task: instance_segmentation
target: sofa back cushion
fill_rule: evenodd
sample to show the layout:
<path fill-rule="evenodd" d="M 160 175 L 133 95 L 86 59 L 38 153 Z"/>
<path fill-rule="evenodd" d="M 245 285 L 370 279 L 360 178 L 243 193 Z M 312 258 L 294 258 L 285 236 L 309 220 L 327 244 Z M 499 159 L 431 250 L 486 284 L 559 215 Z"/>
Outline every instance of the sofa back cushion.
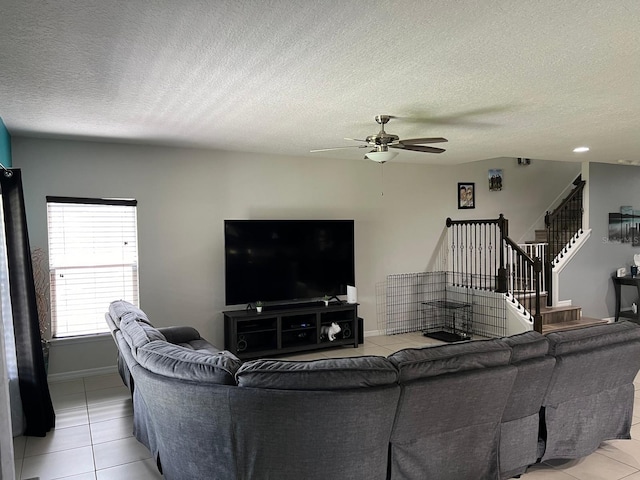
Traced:
<path fill-rule="evenodd" d="M 235 375 L 242 362 L 230 352 L 223 351 L 213 354 L 208 352 L 198 351 L 161 341 L 152 341 L 136 349 L 135 358 L 141 366 L 154 373 L 168 377 L 199 382 L 230 385 L 235 385 Z"/>
<path fill-rule="evenodd" d="M 556 357 L 556 363 L 548 389 L 543 399 L 546 440 L 542 461 L 555 458 L 578 458 L 588 455 L 597 449 L 604 440 L 630 438 L 635 390 L 633 383 L 640 368 L 640 326 L 625 321 L 615 323 L 586 327 L 580 329 L 547 334 L 550 344 L 550 353 Z"/>
<path fill-rule="evenodd" d="M 146 314 L 138 307 L 124 300 L 112 301 L 109 307 L 109 314 L 118 328 L 120 328 L 121 321 L 126 317 L 140 320 L 150 325 L 151 324 Z"/>
<path fill-rule="evenodd" d="M 545 405 L 556 405 L 582 397 L 589 397 L 604 391 L 617 389 L 623 385 L 632 385 L 640 365 L 640 326 L 624 321 L 616 323 L 587 327 L 580 329 L 558 332 L 547 335 L 550 342 L 550 353 L 555 356 L 556 362 L 549 388 L 545 396 Z"/>
<path fill-rule="evenodd" d="M 344 479 L 353 480 L 382 480 L 387 478 L 389 440 L 397 408 L 400 387 L 394 383 L 385 386 L 366 388 L 303 390 L 260 388 L 231 388 L 229 393 L 233 422 L 233 439 L 241 451 L 241 461 L 234 462 L 238 471 L 236 475 L 216 478 L 249 479 L 312 480 Z M 207 475 L 189 478 L 215 478 Z"/>
<path fill-rule="evenodd" d="M 512 349 L 499 340 L 460 343 L 419 349 L 402 350 L 388 357 L 399 369 L 402 390 L 390 443 L 390 478 L 454 480 L 467 479 L 499 479 L 498 455 L 500 421 L 517 373 L 516 367 L 509 364 Z"/>
<path fill-rule="evenodd" d="M 542 357 L 548 354 L 549 350 L 549 343 L 546 337 L 540 333 L 533 331 L 522 333 L 501 339 L 512 349 L 511 363 L 515 363 L 535 358 Z"/>
<path fill-rule="evenodd" d="M 389 361 L 396 366 L 399 371 L 400 384 L 421 378 L 433 377 L 445 374 L 456 373 L 474 369 L 505 365 L 509 363 L 512 350 L 503 342 L 499 340 L 485 340 L 419 348 L 412 348 L 401 350 L 389 356 Z"/>
<path fill-rule="evenodd" d="M 152 341 L 158 341 L 156 340 L 167 341 L 163 334 L 153 327 L 143 321 L 139 321 L 132 315 L 125 315 L 120 322 L 120 329 L 125 339 L 134 353 L 140 347 Z"/>
<path fill-rule="evenodd" d="M 636 340 L 640 340 L 640 327 L 636 324 L 627 321 L 615 322 L 617 323 L 592 326 L 585 328 L 559 332 L 549 333 L 547 337 L 550 343 L 550 354 L 557 356 L 580 352 L 599 348 L 604 346 Z"/>
<path fill-rule="evenodd" d="M 247 362 L 239 369 L 236 375 L 238 386 L 286 390 L 333 390 L 372 387 L 387 385 L 397 382 L 398 373 L 395 367 L 383 357 L 375 356 L 326 359 L 307 361 L 258 360 Z"/>
<path fill-rule="evenodd" d="M 545 336 L 534 331 L 523 333 L 503 338 L 503 340 L 512 350 L 511 364 L 517 367 L 518 374 L 503 415 L 503 422 L 511 421 L 533 415 L 537 416 L 542 404 L 542 400 L 550 382 L 556 361 L 554 357 L 548 355 L 549 343 Z"/>
<path fill-rule="evenodd" d="M 512 348 L 511 364 L 517 368 L 517 375 L 503 412 L 500 429 L 500 449 L 499 454 L 501 478 L 510 478 L 524 473 L 529 465 L 534 464 L 539 457 L 539 430 L 542 401 L 551 379 L 556 360 L 548 354 L 549 346 L 548 340 L 540 333 L 532 331 L 503 338 L 504 342 Z"/>

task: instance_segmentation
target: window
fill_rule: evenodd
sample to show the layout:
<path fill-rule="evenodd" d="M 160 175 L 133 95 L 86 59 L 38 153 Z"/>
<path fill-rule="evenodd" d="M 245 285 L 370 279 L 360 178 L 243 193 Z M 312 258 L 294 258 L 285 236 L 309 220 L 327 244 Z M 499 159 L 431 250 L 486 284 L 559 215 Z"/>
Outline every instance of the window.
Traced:
<path fill-rule="evenodd" d="M 62 197 L 47 197 L 52 337 L 65 337 L 109 332 L 104 315 L 112 301 L 122 299 L 138 306 L 138 276 L 136 200 L 74 198 Z"/>

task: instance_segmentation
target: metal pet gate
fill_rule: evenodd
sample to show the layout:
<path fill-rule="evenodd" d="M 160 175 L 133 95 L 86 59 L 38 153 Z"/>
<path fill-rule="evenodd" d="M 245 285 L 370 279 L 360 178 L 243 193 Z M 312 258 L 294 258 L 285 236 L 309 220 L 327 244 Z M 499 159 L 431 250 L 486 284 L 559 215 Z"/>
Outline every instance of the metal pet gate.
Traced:
<path fill-rule="evenodd" d="M 485 337 L 497 337 L 506 335 L 506 311 L 504 295 L 489 291 L 470 288 L 460 285 L 456 276 L 449 272 L 422 272 L 418 273 L 396 274 L 387 276 L 385 305 L 386 310 L 384 330 L 386 334 L 408 333 L 421 331 L 426 336 L 445 341 L 458 341 L 469 340 L 473 335 Z"/>

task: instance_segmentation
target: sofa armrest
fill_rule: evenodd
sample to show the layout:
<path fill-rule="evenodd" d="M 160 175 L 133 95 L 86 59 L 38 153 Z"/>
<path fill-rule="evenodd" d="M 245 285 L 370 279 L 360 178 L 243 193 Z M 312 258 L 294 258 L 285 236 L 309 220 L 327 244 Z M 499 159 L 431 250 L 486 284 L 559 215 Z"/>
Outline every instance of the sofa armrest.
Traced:
<path fill-rule="evenodd" d="M 158 329 L 165 337 L 168 342 L 175 344 L 188 343 L 194 340 L 202 339 L 199 333 L 195 328 L 186 326 L 171 326 L 169 327 L 162 327 Z"/>
<path fill-rule="evenodd" d="M 119 331 L 119 327 L 109 313 L 105 313 L 105 319 L 110 331 L 113 336 L 118 329 Z"/>

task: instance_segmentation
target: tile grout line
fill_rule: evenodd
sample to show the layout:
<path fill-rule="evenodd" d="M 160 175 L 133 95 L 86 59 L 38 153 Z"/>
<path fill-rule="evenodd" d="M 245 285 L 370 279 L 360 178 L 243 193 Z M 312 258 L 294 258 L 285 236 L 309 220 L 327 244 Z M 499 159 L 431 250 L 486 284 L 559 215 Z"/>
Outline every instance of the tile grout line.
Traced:
<path fill-rule="evenodd" d="M 85 377 L 82 377 L 83 387 L 84 392 L 85 396 L 85 407 L 87 411 L 87 419 L 89 431 L 89 436 L 91 444 L 91 449 L 93 465 L 93 470 L 94 478 L 97 478 L 97 467 L 96 456 L 94 447 L 93 434 L 91 427 L 92 423 L 90 414 L 89 414 L 87 393 L 86 386 Z"/>
<path fill-rule="evenodd" d="M 20 464 L 20 472 L 19 479 L 22 479 L 23 475 L 22 476 L 23 472 L 25 458 L 26 448 L 26 440 L 25 440 L 22 451 L 22 457 L 19 462 Z"/>

